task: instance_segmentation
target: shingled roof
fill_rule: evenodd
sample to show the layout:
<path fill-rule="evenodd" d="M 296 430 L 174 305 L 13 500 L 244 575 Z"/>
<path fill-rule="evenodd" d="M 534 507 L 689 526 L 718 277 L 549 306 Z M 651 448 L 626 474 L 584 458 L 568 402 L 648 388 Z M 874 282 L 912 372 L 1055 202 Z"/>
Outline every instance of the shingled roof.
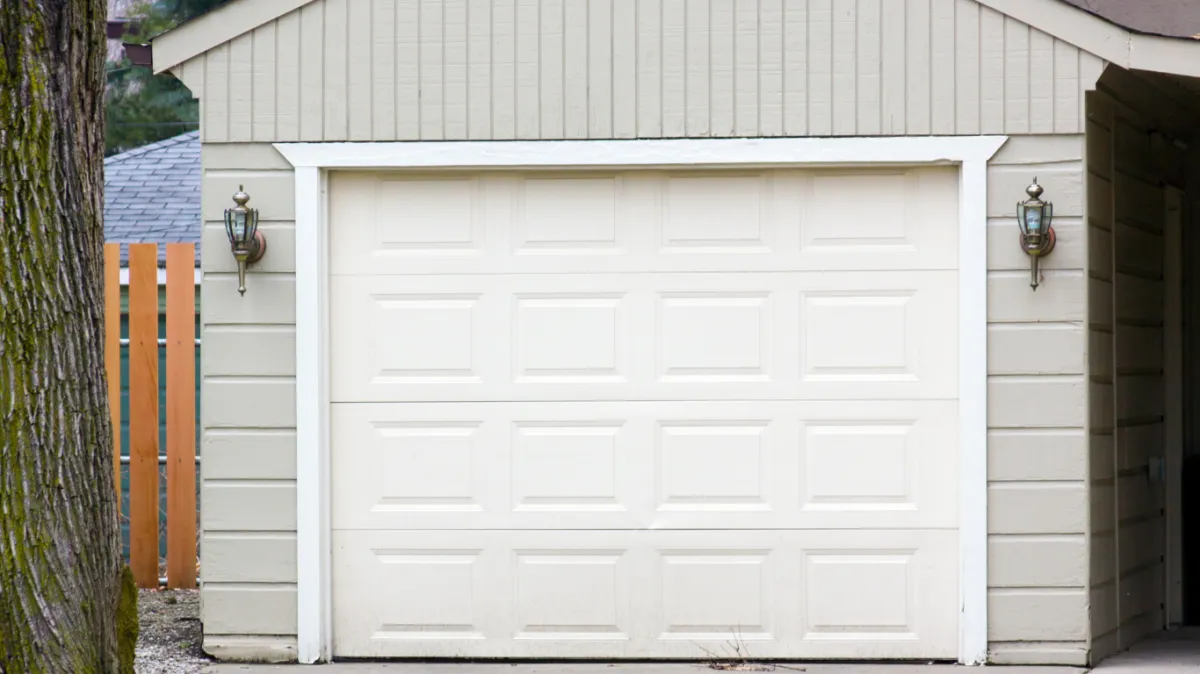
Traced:
<path fill-rule="evenodd" d="M 105 238 L 107 242 L 132 243 L 165 243 L 180 242 L 196 244 L 196 266 L 200 264 L 201 210 L 200 176 L 201 164 L 199 132 L 190 132 L 105 158 L 105 203 L 104 216 Z M 122 246 L 122 267 L 127 264 L 127 247 Z M 159 256 L 160 266 L 165 263 L 165 249 L 160 246 Z"/>

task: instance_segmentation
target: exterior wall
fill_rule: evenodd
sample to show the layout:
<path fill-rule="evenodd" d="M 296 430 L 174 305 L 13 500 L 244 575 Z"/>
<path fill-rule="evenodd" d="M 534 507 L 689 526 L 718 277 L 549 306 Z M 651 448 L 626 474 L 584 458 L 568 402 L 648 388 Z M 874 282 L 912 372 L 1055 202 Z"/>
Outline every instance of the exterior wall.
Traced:
<path fill-rule="evenodd" d="M 1113 67 L 1102 76 L 1098 90 L 1087 95 L 1089 302 L 1090 449 L 1092 633 L 1094 662 L 1130 646 L 1150 632 L 1164 627 L 1165 554 L 1164 483 L 1151 477 L 1150 462 L 1164 457 L 1166 419 L 1164 349 L 1165 342 L 1164 227 L 1166 220 L 1164 184 L 1185 188 L 1183 151 L 1153 131 L 1171 127 L 1172 104 L 1165 94 L 1125 71 Z"/>
<path fill-rule="evenodd" d="M 1098 73 L 1099 58 L 970 0 L 598 0 L 317 0 L 188 61 L 174 70 L 202 100 L 202 133 L 204 142 L 678 137 L 1008 134 L 1081 133 L 1082 92 Z"/>
<path fill-rule="evenodd" d="M 1083 136 L 1013 137 L 995 157 L 989 172 L 989 417 L 990 638 L 993 661 L 1083 663 L 1086 657 L 1088 580 L 1086 539 L 1087 515 L 1084 365 Z M 227 198 L 244 182 L 261 214 L 270 251 L 249 277 L 247 295 L 238 297 L 232 256 L 210 255 L 204 258 L 203 452 L 204 604 L 205 647 L 214 654 L 294 653 L 295 633 L 294 202 L 292 170 L 274 149 L 264 144 L 206 144 L 204 148 L 204 242 L 218 251 L 226 244 L 219 220 Z M 1015 244 L 1014 205 L 1035 173 L 1055 201 L 1059 247 L 1046 263 L 1044 284 L 1035 294 L 1028 288 L 1028 260 Z"/>
<path fill-rule="evenodd" d="M 1085 663 L 1089 637 L 1088 492 L 1084 229 L 1083 92 L 1100 76 L 1101 60 L 967 0 L 766 0 L 751 4 L 729 0 L 483 1 L 319 0 L 189 61 L 175 71 L 202 101 L 204 245 L 219 252 L 227 246 L 219 218 L 240 183 L 261 213 L 270 251 L 249 276 L 246 296 L 236 293 L 236 267 L 229 255 L 205 255 L 203 335 L 203 613 L 206 651 L 226 658 L 295 658 L 295 290 L 293 172 L 268 142 L 294 140 L 363 140 L 680 137 L 783 135 L 1015 134 L 993 160 L 989 174 L 989 636 L 994 663 Z M 1028 259 L 1016 245 L 1015 205 L 1035 174 L 1055 203 L 1059 247 L 1046 263 L 1044 283 L 1035 294 L 1028 287 Z"/>

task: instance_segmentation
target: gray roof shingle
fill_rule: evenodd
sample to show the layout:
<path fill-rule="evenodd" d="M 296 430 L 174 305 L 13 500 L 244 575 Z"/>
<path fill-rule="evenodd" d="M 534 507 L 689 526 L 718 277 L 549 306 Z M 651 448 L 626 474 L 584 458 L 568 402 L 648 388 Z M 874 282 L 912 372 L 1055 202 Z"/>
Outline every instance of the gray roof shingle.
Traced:
<path fill-rule="evenodd" d="M 201 164 L 199 132 L 193 131 L 105 158 L 105 197 L 104 224 L 106 241 L 114 243 L 196 243 L 196 266 L 200 266 L 201 210 L 200 184 Z M 159 246 L 159 266 L 165 263 L 165 247 Z M 122 246 L 122 266 L 127 265 L 128 247 Z"/>

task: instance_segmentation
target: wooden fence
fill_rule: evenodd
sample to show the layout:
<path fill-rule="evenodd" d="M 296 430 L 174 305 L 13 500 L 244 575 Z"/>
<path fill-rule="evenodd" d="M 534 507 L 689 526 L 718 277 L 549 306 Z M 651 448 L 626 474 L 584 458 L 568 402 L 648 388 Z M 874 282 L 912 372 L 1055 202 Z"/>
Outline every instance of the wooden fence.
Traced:
<path fill-rule="evenodd" d="M 166 585 L 171 588 L 195 588 L 197 580 L 196 417 L 195 244 L 166 244 L 165 340 L 159 340 L 160 309 L 157 244 L 129 244 L 127 294 L 129 419 L 128 476 L 129 508 L 121 515 L 128 518 L 129 562 L 139 588 L 158 588 L 160 579 L 160 413 L 160 376 L 166 377 L 165 491 L 166 507 Z M 105 359 L 114 441 L 114 471 L 118 502 L 122 501 L 121 382 L 122 314 L 120 244 L 105 244 Z M 160 372 L 159 348 L 166 347 L 165 373 Z"/>

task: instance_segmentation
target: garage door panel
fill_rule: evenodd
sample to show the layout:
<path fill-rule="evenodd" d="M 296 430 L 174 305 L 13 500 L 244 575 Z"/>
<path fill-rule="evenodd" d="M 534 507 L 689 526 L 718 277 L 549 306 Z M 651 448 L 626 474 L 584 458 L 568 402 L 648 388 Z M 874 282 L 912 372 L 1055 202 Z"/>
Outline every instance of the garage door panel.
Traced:
<path fill-rule="evenodd" d="M 957 231 L 944 225 L 957 219 L 956 170 L 946 167 L 833 170 L 575 171 L 508 173 L 335 173 L 332 178 L 331 270 L 334 276 L 507 273 L 575 273 L 731 271 L 953 269 L 957 259 Z"/>
<path fill-rule="evenodd" d="M 335 528 L 362 529 L 824 528 L 955 528 L 957 405 L 951 401 L 906 402 L 786 402 L 590 403 L 334 404 L 331 422 L 335 444 L 332 465 Z"/>
<path fill-rule="evenodd" d="M 706 658 L 706 651 L 723 652 L 730 642 L 741 642 L 753 657 L 831 658 L 848 657 L 955 657 L 957 637 L 955 625 L 956 580 L 954 531 L 787 532 L 645 531 L 547 532 L 337 531 L 333 538 L 335 654 L 362 657 L 441 657 Z"/>
<path fill-rule="evenodd" d="M 957 325 L 950 307 L 957 301 L 956 272 L 867 272 L 859 273 L 688 274 L 337 277 L 330 291 L 341 300 L 332 304 L 332 395 L 335 402 L 398 401 L 771 399 L 882 399 L 953 398 L 956 394 Z"/>
<path fill-rule="evenodd" d="M 330 367 L 334 652 L 339 657 L 710 658 L 739 643 L 750 658 L 952 659 L 957 655 L 958 520 L 958 174 L 956 168 L 676 169 L 653 170 L 466 171 L 335 173 L 330 178 Z"/>

